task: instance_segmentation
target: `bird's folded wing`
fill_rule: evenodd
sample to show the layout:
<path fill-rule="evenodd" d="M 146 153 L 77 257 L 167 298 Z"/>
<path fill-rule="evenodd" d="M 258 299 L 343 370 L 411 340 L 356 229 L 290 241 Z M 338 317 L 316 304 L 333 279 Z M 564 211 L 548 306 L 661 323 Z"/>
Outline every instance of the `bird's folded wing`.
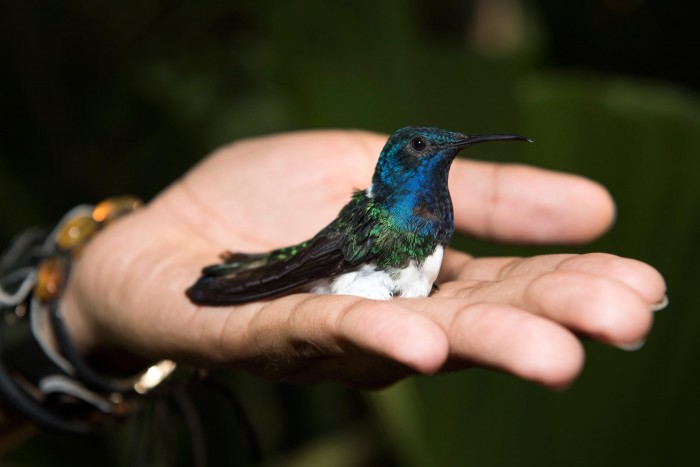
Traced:
<path fill-rule="evenodd" d="M 308 284 L 321 279 L 333 277 L 354 267 L 343 255 L 343 238 L 338 235 L 318 235 L 312 239 L 299 245 L 273 251 L 269 253 L 248 255 L 242 254 L 228 254 L 226 263 L 209 266 L 203 269 L 202 275 L 196 283 L 187 290 L 188 297 L 196 304 L 218 306 L 239 304 L 274 297 L 297 290 Z"/>

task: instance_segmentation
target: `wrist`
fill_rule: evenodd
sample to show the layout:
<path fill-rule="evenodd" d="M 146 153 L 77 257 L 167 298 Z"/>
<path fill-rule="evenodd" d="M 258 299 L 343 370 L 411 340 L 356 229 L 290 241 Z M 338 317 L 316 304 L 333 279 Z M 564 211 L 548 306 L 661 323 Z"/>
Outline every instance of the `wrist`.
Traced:
<path fill-rule="evenodd" d="M 79 266 L 77 263 L 74 267 L 74 272 L 73 276 L 67 285 L 63 296 L 60 302 L 60 306 L 63 314 L 64 324 L 74 346 L 78 353 L 87 357 L 95 352 L 97 341 L 95 328 L 90 325 L 90 321 L 87 316 L 85 306 L 81 306 L 77 290 L 80 289 L 80 284 L 76 283 L 80 280 L 80 274 L 78 274 Z"/>
<path fill-rule="evenodd" d="M 99 423 L 129 412 L 140 405 L 138 396 L 155 387 L 174 370 L 174 362 L 164 361 L 150 367 L 146 372 L 124 379 L 105 377 L 86 362 L 85 357 L 94 353 L 99 340 L 90 316 L 95 316 L 94 310 L 84 299 L 86 287 L 90 288 L 89 274 L 76 262 L 94 235 L 117 215 L 133 210 L 133 199 L 123 198 L 105 201 L 96 207 L 80 206 L 71 210 L 45 240 L 35 239 L 18 248 L 18 240 L 2 258 L 0 276 L 3 319 L 4 326 L 0 326 L 0 394 L 29 419 L 45 428 L 61 431 L 84 432 L 95 428 Z M 132 209 L 121 209 L 129 204 Z"/>

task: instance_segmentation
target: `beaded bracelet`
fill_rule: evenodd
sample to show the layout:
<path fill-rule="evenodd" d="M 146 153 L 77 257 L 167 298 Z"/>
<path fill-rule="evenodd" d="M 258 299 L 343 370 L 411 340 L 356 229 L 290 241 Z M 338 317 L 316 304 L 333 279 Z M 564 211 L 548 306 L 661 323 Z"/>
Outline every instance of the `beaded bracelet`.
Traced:
<path fill-rule="evenodd" d="M 59 304 L 69 276 L 72 260 L 78 256 L 87 242 L 100 230 L 116 219 L 137 209 L 142 203 L 136 198 L 129 196 L 107 199 L 95 206 L 81 205 L 68 212 L 46 239 L 34 229 L 16 238 L 0 262 L 0 397 L 31 421 L 43 429 L 67 433 L 82 433 L 92 431 L 106 422 L 134 411 L 140 404 L 144 395 L 158 386 L 175 371 L 176 364 L 169 360 L 160 361 L 139 374 L 123 380 L 105 377 L 90 367 L 73 347 L 64 324 Z"/>

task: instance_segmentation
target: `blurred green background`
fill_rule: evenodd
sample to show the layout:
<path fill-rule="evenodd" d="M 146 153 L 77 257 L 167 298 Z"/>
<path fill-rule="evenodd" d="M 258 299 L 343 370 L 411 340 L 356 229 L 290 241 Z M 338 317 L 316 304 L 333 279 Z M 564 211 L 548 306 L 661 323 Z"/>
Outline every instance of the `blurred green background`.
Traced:
<path fill-rule="evenodd" d="M 367 466 L 674 466 L 697 465 L 700 410 L 700 316 L 697 297 L 700 220 L 700 72 L 696 49 L 698 8 L 690 1 L 614 0 L 530 1 L 506 0 L 238 2 L 33 0 L 0 4 L 0 243 L 28 225 L 51 224 L 72 205 L 130 192 L 148 199 L 214 148 L 240 137 L 312 127 L 355 127 L 387 132 L 408 124 L 433 125 L 470 133 L 515 132 L 531 136 L 537 144 L 479 148 L 479 158 L 518 162 L 585 175 L 606 184 L 618 203 L 618 218 L 612 230 L 594 244 L 576 248 L 511 247 L 458 238 L 457 245 L 479 255 L 601 251 L 638 258 L 657 267 L 667 278 L 671 305 L 659 314 L 645 347 L 633 354 L 586 342 L 587 366 L 575 384 L 564 392 L 553 392 L 509 376 L 482 370 L 411 379 L 379 393 L 358 393 L 333 384 L 299 387 L 270 384 L 242 374 L 222 375 L 232 381 L 258 432 L 269 465 Z M 153 465 L 190 465 L 195 459 L 175 421 L 165 437 L 156 409 L 107 433 L 81 438 L 36 437 L 6 454 L 3 462 L 14 465 L 125 465 L 139 461 Z M 210 465 L 247 464 L 246 441 L 225 402 L 202 393 L 193 395 L 205 420 Z"/>

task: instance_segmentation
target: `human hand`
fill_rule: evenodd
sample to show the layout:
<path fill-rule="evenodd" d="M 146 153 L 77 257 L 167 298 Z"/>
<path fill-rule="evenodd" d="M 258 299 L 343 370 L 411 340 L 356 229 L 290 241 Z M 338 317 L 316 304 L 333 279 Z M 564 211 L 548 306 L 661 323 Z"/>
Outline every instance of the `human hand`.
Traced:
<path fill-rule="evenodd" d="M 440 291 L 428 298 L 375 301 L 352 296 L 296 294 L 264 302 L 221 308 L 196 307 L 183 292 L 197 277 L 201 267 L 214 262 L 223 250 L 250 252 L 264 251 L 308 239 L 330 221 L 349 199 L 353 187 L 366 188 L 385 138 L 364 132 L 326 131 L 296 133 L 247 140 L 225 147 L 202 162 L 138 212 L 116 222 L 93 239 L 74 268 L 63 302 L 65 319 L 77 347 L 86 353 L 116 350 L 145 359 L 165 359 L 242 369 L 275 381 L 304 382 L 337 380 L 357 388 L 382 387 L 415 372 L 426 374 L 475 366 L 493 367 L 555 388 L 569 384 L 582 368 L 583 350 L 576 334 L 628 349 L 639 345 L 651 326 L 652 308 L 664 300 L 665 286 L 661 275 L 645 263 L 604 254 L 538 256 L 530 258 L 477 258 L 448 248 L 438 282 Z M 610 225 L 614 209 L 609 196 L 600 186 L 579 177 L 514 165 L 501 165 L 456 159 L 449 180 L 457 230 L 496 241 L 524 243 L 580 243 L 596 237 Z"/>

